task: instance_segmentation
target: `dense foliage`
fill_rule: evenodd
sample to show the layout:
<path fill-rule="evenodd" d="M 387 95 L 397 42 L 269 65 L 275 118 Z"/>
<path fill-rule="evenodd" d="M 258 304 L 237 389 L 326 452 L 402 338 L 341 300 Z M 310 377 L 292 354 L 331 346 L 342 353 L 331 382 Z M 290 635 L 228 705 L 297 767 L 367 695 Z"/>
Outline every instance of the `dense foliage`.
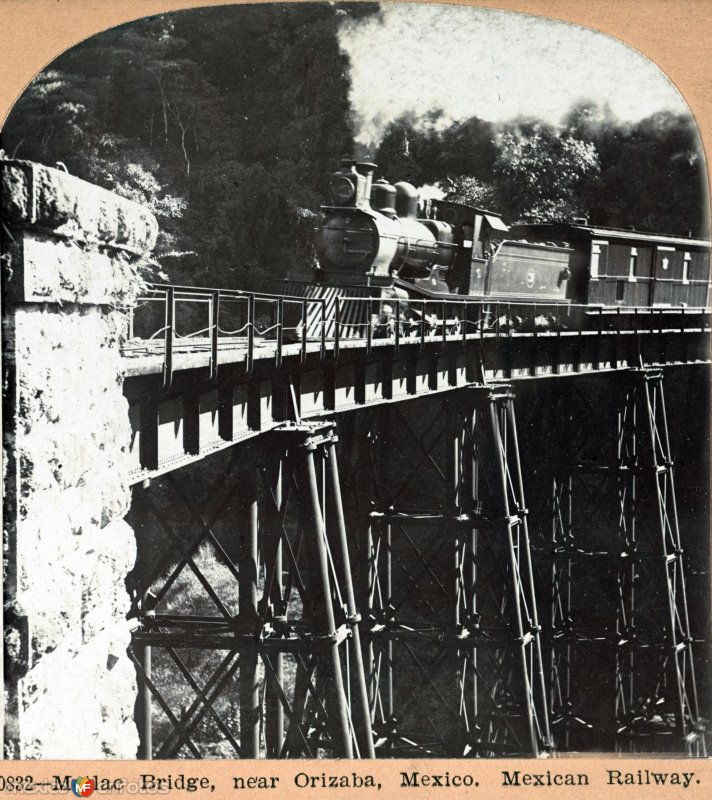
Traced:
<path fill-rule="evenodd" d="M 30 85 L 9 116 L 2 138 L 7 154 L 51 164 L 62 162 L 70 172 L 146 203 L 158 214 L 163 234 L 156 257 L 169 278 L 205 284 L 237 285 L 249 274 L 281 274 L 311 259 L 311 234 L 329 174 L 354 147 L 348 123 L 348 62 L 338 48 L 337 30 L 341 16 L 375 13 L 372 5 L 335 7 L 325 4 L 207 8 L 149 18 L 101 33 L 62 55 Z"/>
<path fill-rule="evenodd" d="M 595 224 L 661 232 L 705 234 L 706 228 L 706 170 L 696 127 L 691 117 L 661 111 L 634 124 L 617 120 L 606 107 L 590 101 L 573 108 L 560 127 L 537 120 L 517 120 L 504 124 L 489 123 L 477 118 L 443 126 L 444 112 L 434 112 L 421 120 L 406 116 L 392 123 L 374 157 L 386 175 L 394 180 L 404 176 L 417 183 L 437 183 L 457 200 L 500 210 L 508 221 L 587 216 Z"/>
<path fill-rule="evenodd" d="M 337 41 L 341 21 L 377 13 L 377 5 L 300 4 L 206 8 L 148 18 L 104 32 L 67 51 L 34 80 L 13 109 L 3 132 L 2 146 L 9 155 L 50 164 L 62 162 L 70 172 L 149 205 L 159 217 L 162 234 L 156 254 L 159 271 L 174 281 L 227 286 L 241 285 L 249 275 L 283 276 L 291 269 L 313 264 L 313 232 L 329 175 L 342 155 L 355 152 L 348 99 L 350 66 Z M 701 231 L 704 214 L 704 164 L 693 120 L 663 112 L 635 124 L 623 123 L 595 103 L 581 103 L 559 127 L 534 119 L 495 124 L 476 118 L 453 123 L 438 109 L 423 118 L 403 117 L 392 124 L 373 156 L 387 178 L 420 184 L 439 182 L 461 200 L 501 211 L 508 221 L 538 217 L 589 216 L 595 223 L 671 232 Z"/>

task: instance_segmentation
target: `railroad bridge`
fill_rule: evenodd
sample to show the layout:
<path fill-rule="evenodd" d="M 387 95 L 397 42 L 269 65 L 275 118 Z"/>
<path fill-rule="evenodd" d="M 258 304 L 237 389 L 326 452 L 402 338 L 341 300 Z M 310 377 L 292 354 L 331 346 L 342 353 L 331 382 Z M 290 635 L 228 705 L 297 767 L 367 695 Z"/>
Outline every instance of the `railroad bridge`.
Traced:
<path fill-rule="evenodd" d="M 707 676 L 694 674 L 709 654 L 706 452 L 710 309 L 547 307 L 555 325 L 516 330 L 508 322 L 520 314 L 536 319 L 544 310 L 466 300 L 420 300 L 419 325 L 404 325 L 406 306 L 394 300 L 395 325 L 375 326 L 370 298 L 145 284 L 141 275 L 157 232 L 147 210 L 58 171 L 27 162 L 2 162 L 6 496 L 5 523 L 6 754 L 21 757 L 396 757 L 489 757 L 587 751 L 705 753 L 704 710 L 709 705 Z"/>

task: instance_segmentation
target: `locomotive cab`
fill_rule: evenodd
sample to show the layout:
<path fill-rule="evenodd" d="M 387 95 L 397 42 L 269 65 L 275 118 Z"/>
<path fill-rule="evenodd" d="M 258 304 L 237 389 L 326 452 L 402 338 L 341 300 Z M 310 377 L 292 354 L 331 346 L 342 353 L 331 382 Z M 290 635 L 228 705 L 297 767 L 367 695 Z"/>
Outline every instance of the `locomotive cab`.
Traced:
<path fill-rule="evenodd" d="M 501 241 L 510 230 L 498 213 L 446 200 L 433 200 L 428 204 L 427 211 L 430 224 L 441 224 L 451 228 L 456 251 L 447 281 L 450 292 L 472 296 L 485 296 L 490 278 L 490 260 Z"/>

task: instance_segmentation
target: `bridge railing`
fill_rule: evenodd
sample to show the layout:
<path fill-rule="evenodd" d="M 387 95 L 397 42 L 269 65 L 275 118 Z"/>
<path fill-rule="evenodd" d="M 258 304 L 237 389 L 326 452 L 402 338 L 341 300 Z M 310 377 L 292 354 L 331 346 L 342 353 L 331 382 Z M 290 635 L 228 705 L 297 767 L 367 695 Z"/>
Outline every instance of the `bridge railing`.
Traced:
<path fill-rule="evenodd" d="M 567 303 L 525 303 L 499 299 L 447 298 L 409 299 L 354 296 L 347 291 L 324 291 L 318 296 L 284 295 L 238 290 L 158 284 L 150 284 L 131 313 L 126 352 L 162 354 L 165 387 L 172 379 L 175 352 L 210 351 L 211 378 L 217 375 L 219 349 L 244 349 L 246 370 L 251 372 L 257 350 L 270 346 L 277 367 L 282 363 L 286 348 L 304 360 L 309 352 L 318 350 L 321 356 L 338 357 L 340 349 L 357 342 L 368 350 L 384 344 L 396 347 L 436 341 L 449 342 L 522 337 L 584 335 L 689 333 L 710 331 L 710 309 L 686 307 L 614 307 L 579 305 Z"/>

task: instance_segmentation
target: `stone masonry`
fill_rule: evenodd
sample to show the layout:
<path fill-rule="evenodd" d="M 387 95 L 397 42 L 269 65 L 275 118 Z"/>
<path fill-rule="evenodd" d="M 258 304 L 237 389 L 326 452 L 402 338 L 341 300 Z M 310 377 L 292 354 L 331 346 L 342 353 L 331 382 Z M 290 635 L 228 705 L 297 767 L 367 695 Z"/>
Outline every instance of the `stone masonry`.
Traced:
<path fill-rule="evenodd" d="M 133 717 L 136 690 L 135 671 L 125 652 L 130 638 L 125 578 L 135 562 L 135 536 L 124 520 L 130 501 L 126 452 L 130 439 L 127 404 L 123 396 L 120 345 L 125 332 L 126 311 L 141 290 L 143 260 L 154 245 L 157 233 L 156 219 L 145 208 L 55 169 L 28 162 L 0 160 L 3 311 L 5 727 L 5 756 L 15 758 L 135 758 L 139 739 Z"/>

